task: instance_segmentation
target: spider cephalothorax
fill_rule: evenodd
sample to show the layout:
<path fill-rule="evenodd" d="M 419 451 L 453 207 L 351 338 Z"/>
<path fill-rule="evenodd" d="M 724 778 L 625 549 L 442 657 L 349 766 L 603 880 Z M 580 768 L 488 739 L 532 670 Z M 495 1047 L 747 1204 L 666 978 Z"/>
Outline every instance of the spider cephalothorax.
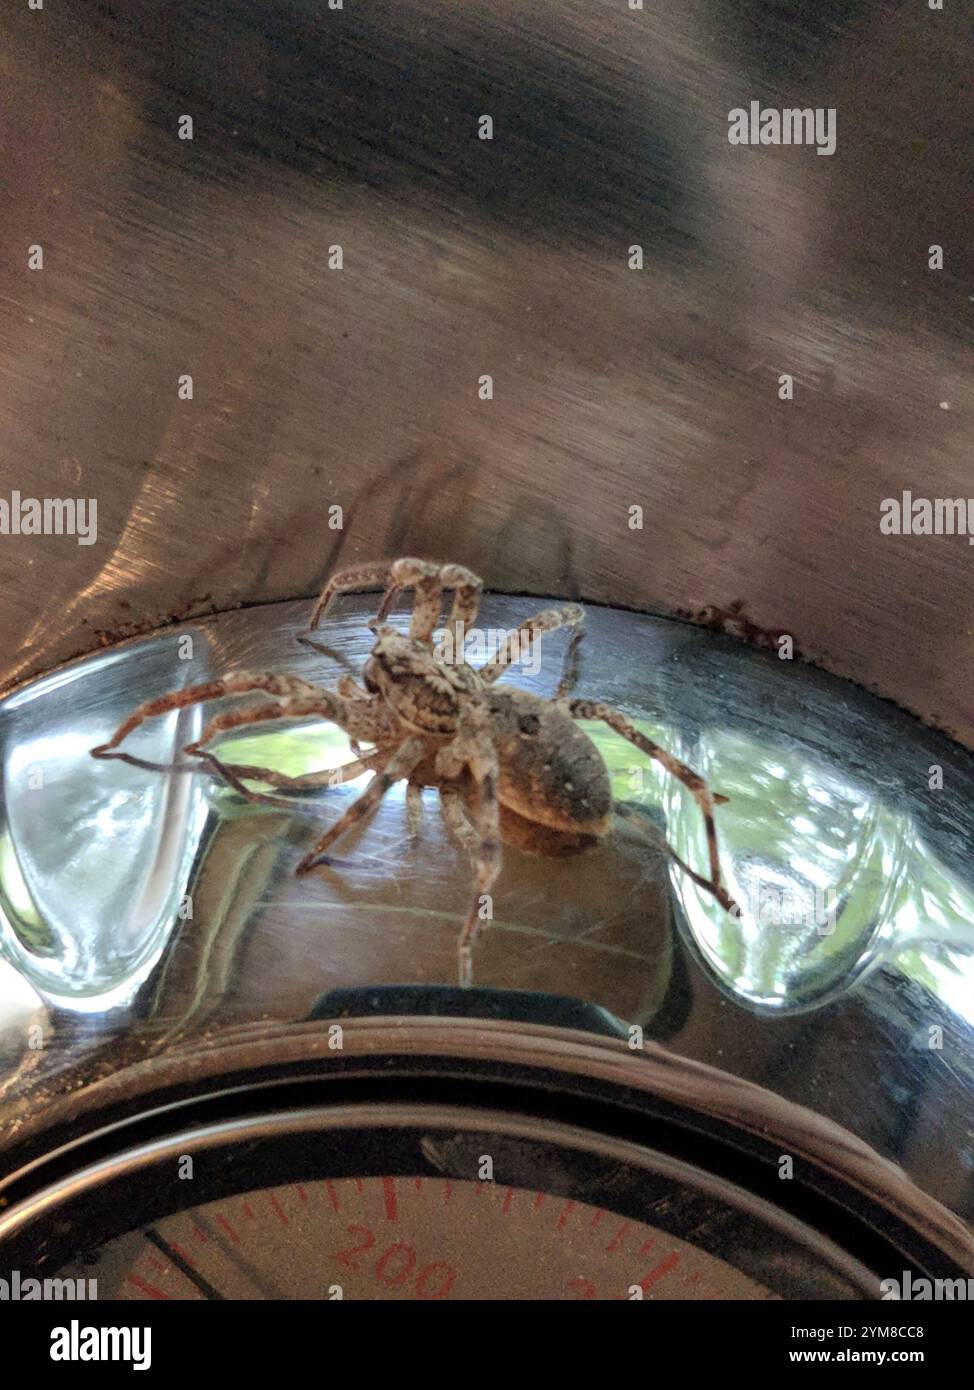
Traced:
<path fill-rule="evenodd" d="M 435 736 L 455 734 L 463 702 L 486 687 L 478 673 L 466 663 L 445 664 L 428 646 L 413 638 L 404 636 L 392 627 L 378 627 L 375 645 L 363 668 L 363 682 L 368 692 L 382 697 L 406 727 L 416 732 Z"/>
<path fill-rule="evenodd" d="M 394 782 L 406 780 L 409 827 L 419 833 L 422 787 L 437 787 L 446 828 L 470 856 L 474 879 L 472 896 L 458 944 L 460 984 L 472 982 L 472 946 L 483 923 L 481 909 L 500 868 L 502 842 L 545 856 L 577 853 L 597 843 L 609 831 L 613 805 L 608 772 L 599 752 L 575 720 L 601 720 L 678 778 L 698 801 L 707 831 L 710 877 L 704 879 L 669 850 L 682 869 L 730 912 L 738 910 L 722 884 L 712 808 L 726 799 L 711 792 L 698 774 L 646 737 L 621 713 L 598 701 L 571 698 L 583 610 L 574 604 L 542 611 L 511 632 L 495 656 L 478 671 L 462 659 L 464 634 L 476 618 L 482 582 L 465 568 L 408 558 L 341 571 L 330 579 L 313 610 L 311 628 L 315 628 L 336 594 L 383 585 L 385 592 L 372 628 L 377 638 L 363 669 L 363 687 L 343 676 L 333 692 L 291 675 L 238 673 L 142 703 L 94 755 L 153 766 L 116 749 L 129 732 L 147 718 L 202 701 L 257 691 L 275 698 L 216 715 L 186 751 L 252 801 L 282 803 L 245 785 L 245 779 L 291 790 L 333 786 L 371 769 L 375 774 L 364 791 L 295 867 L 299 876 L 331 861 L 326 851 L 350 827 L 372 811 Z M 205 747 L 218 733 L 265 720 L 325 718 L 348 733 L 356 759 L 343 767 L 292 779 L 270 769 L 224 763 Z M 565 671 L 553 701 L 494 683 L 513 661 L 524 659 L 543 634 L 562 627 L 575 627 Z M 416 591 L 408 636 L 383 623 L 398 592 L 410 586 Z M 454 591 L 445 643 L 436 648 L 432 638 L 440 619 L 444 588 Z"/>

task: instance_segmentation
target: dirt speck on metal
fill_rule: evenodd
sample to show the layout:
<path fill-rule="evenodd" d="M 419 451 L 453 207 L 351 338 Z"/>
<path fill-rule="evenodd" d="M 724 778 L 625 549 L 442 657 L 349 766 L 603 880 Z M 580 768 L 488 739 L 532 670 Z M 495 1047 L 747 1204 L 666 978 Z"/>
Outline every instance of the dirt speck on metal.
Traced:
<path fill-rule="evenodd" d="M 781 637 L 789 637 L 793 644 L 793 653 L 796 658 L 802 656 L 795 634 L 784 630 L 759 625 L 748 618 L 743 600 L 735 600 L 726 608 L 710 605 L 698 610 L 679 610 L 677 615 L 711 631 L 721 632 L 740 638 L 760 648 L 777 651 Z"/>

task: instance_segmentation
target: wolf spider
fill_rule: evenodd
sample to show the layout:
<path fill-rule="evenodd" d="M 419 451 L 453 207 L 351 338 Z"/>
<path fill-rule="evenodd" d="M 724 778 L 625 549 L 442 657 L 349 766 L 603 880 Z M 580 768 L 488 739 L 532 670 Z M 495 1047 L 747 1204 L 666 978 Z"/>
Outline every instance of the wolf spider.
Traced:
<path fill-rule="evenodd" d="M 478 670 L 462 660 L 464 631 L 476 620 L 482 584 L 479 578 L 462 566 L 407 558 L 341 570 L 328 581 L 313 610 L 309 631 L 316 628 L 337 594 L 384 585 L 385 592 L 371 627 L 376 640 L 362 670 L 363 688 L 344 675 L 333 692 L 294 676 L 240 672 L 145 701 L 121 724 L 109 742 L 90 751 L 97 758 L 117 757 L 140 766 L 160 767 L 116 750 L 128 734 L 147 718 L 220 697 L 260 691 L 274 700 L 217 714 L 185 750 L 251 801 L 293 805 L 247 788 L 243 778 L 294 791 L 333 786 L 371 770 L 375 774 L 364 791 L 297 864 L 298 876 L 335 861 L 326 852 L 346 831 L 373 811 L 392 784 L 405 779 L 408 823 L 412 834 L 420 830 L 423 787 L 437 787 L 446 828 L 472 860 L 474 888 L 458 943 L 459 983 L 471 985 L 473 948 L 481 923 L 480 912 L 501 867 L 501 842 L 544 855 L 575 854 L 596 844 L 609 830 L 613 805 L 608 771 L 596 747 L 574 720 L 601 720 L 685 785 L 700 806 L 706 830 L 711 875 L 707 880 L 666 847 L 681 869 L 732 914 L 738 910 L 722 883 L 713 808 L 728 799 L 710 791 L 702 777 L 636 729 L 624 715 L 598 700 L 572 698 L 584 612 L 577 604 L 543 610 L 512 631 L 493 659 Z M 355 759 L 342 767 L 292 778 L 266 768 L 224 763 L 205 747 L 217 734 L 259 722 L 314 717 L 331 721 L 348 733 Z M 564 627 L 575 628 L 564 673 L 553 701 L 494 683 L 514 660 L 527 655 L 543 635 Z M 398 593 L 407 587 L 416 590 L 408 636 L 383 623 Z M 444 588 L 454 593 L 446 629 L 455 660 L 446 661 L 434 648 L 433 635 L 440 618 Z"/>

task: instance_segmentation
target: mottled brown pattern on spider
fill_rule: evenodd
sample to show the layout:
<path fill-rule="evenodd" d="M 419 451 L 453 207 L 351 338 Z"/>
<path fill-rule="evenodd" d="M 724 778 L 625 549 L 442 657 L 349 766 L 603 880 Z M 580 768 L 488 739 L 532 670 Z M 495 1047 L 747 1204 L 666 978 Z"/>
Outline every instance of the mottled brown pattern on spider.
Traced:
<path fill-rule="evenodd" d="M 601 755 L 575 720 L 602 720 L 681 781 L 698 802 L 706 828 L 710 877 L 702 877 L 667 847 L 680 868 L 730 912 L 738 911 L 722 883 L 713 808 L 727 799 L 711 792 L 703 778 L 636 729 L 625 716 L 601 702 L 569 698 L 576 678 L 583 609 L 573 604 L 542 611 L 521 624 L 491 661 L 478 671 L 461 660 L 449 661 L 432 645 L 446 588 L 454 593 L 447 624 L 455 653 L 463 650 L 463 633 L 476 619 L 482 582 L 464 567 L 406 558 L 342 571 L 331 577 L 313 610 L 310 628 L 315 628 L 337 594 L 379 586 L 385 589 L 376 619 L 370 625 L 377 638 L 362 671 L 363 689 L 345 675 L 333 692 L 296 677 L 239 672 L 144 702 L 124 721 L 109 742 L 92 750 L 93 757 L 118 758 L 142 767 L 154 766 L 117 748 L 138 724 L 161 713 L 223 696 L 258 691 L 278 698 L 216 715 L 184 751 L 252 802 L 294 804 L 248 788 L 245 778 L 294 792 L 338 784 L 368 769 L 375 773 L 368 786 L 295 867 L 298 876 L 333 862 L 326 851 L 344 832 L 373 811 L 389 788 L 401 779 L 407 781 L 407 815 L 411 833 L 420 830 L 422 787 L 438 788 L 445 823 L 452 838 L 471 858 L 473 889 L 458 947 L 460 984 L 472 983 L 472 950 L 500 866 L 502 842 L 530 853 L 558 856 L 583 852 L 609 833 L 613 806 L 609 775 Z M 344 729 L 357 756 L 362 742 L 374 747 L 340 769 L 291 779 L 273 770 L 222 762 L 205 746 L 217 734 L 259 721 L 324 718 Z M 562 627 L 574 628 L 562 679 L 553 700 L 493 684 L 513 661 L 527 657 L 544 634 Z M 408 636 L 383 623 L 397 595 L 407 587 L 416 590 Z"/>
<path fill-rule="evenodd" d="M 566 852 L 567 846 L 556 850 L 558 834 L 584 848 L 608 831 L 613 800 L 608 771 L 594 744 L 573 720 L 564 705 L 543 700 L 525 691 L 492 687 L 486 695 L 494 744 L 500 765 L 499 796 L 503 810 L 509 810 L 539 831 L 552 832 L 538 837 L 537 848 L 540 853 Z M 523 849 L 533 848 L 529 840 L 520 842 Z"/>

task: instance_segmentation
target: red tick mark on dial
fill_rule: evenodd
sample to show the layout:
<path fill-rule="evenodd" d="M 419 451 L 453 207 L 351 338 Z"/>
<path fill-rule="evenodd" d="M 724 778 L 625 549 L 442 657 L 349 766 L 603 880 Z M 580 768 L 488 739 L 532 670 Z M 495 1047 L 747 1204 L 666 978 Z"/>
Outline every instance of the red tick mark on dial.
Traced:
<path fill-rule="evenodd" d="M 618 1229 L 615 1235 L 606 1247 L 607 1253 L 615 1251 L 619 1246 L 624 1235 L 631 1223 L 625 1220 Z"/>
<path fill-rule="evenodd" d="M 216 1217 L 217 1224 L 228 1234 L 233 1243 L 240 1244 L 240 1237 L 236 1230 L 223 1214 L 218 1214 Z"/>
<path fill-rule="evenodd" d="M 678 1253 L 673 1252 L 649 1272 L 639 1283 L 644 1292 L 657 1283 L 680 1264 L 680 1257 Z"/>
<path fill-rule="evenodd" d="M 127 1282 L 131 1284 L 151 1298 L 157 1300 L 170 1301 L 169 1296 L 153 1285 L 143 1280 L 138 1276 L 133 1273 L 127 1276 Z"/>
<path fill-rule="evenodd" d="M 567 1200 L 559 1216 L 556 1229 L 562 1229 L 565 1225 L 572 1210 L 576 1204 L 573 1200 Z"/>

